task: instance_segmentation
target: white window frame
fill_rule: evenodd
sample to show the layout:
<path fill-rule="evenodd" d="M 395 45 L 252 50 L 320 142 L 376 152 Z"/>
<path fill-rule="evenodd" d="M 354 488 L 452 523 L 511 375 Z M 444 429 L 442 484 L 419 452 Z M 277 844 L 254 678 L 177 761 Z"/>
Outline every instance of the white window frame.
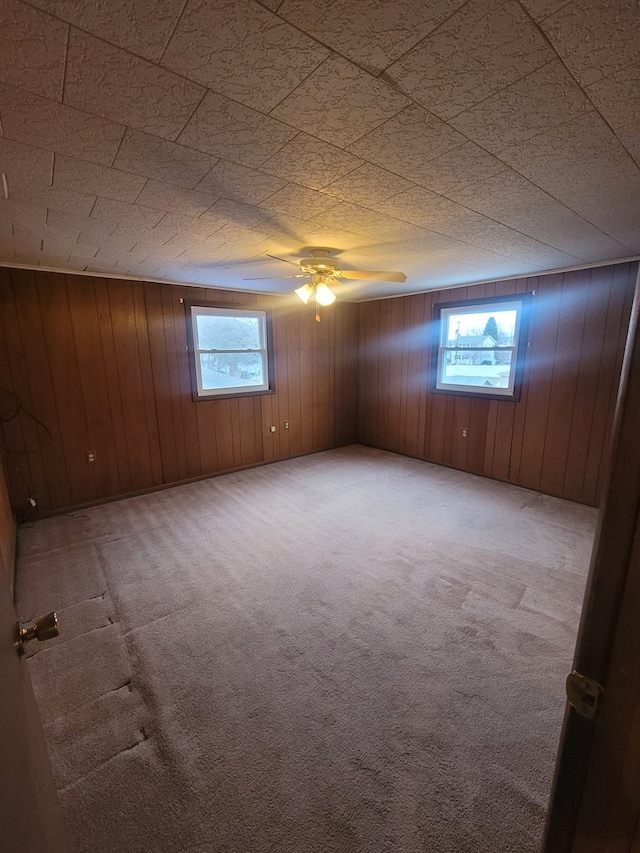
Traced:
<path fill-rule="evenodd" d="M 200 400 L 243 395 L 252 395 L 270 393 L 271 363 L 269 349 L 268 313 L 263 310 L 223 307 L 190 303 L 188 307 L 189 312 L 191 369 L 194 382 L 194 398 Z M 264 383 L 258 384 L 235 386 L 213 389 L 203 387 L 200 355 L 204 353 L 235 353 L 257 352 L 261 353 Z M 200 316 L 250 317 L 259 319 L 259 347 L 251 349 L 217 349 L 203 348 L 199 347 L 197 320 Z"/>
<path fill-rule="evenodd" d="M 523 334 L 525 326 L 523 318 L 528 295 L 514 297 L 450 303 L 438 307 L 438 337 L 437 360 L 435 375 L 435 390 L 439 392 L 508 399 L 517 399 L 519 390 L 519 380 L 522 372 Z M 452 315 L 492 314 L 505 310 L 516 310 L 516 320 L 513 345 L 498 345 L 490 347 L 457 347 L 447 345 L 448 318 Z M 473 352 L 495 352 L 506 351 L 512 354 L 510 367 L 508 387 L 484 386 L 451 383 L 443 381 L 447 352 L 462 352 L 466 354 Z"/>

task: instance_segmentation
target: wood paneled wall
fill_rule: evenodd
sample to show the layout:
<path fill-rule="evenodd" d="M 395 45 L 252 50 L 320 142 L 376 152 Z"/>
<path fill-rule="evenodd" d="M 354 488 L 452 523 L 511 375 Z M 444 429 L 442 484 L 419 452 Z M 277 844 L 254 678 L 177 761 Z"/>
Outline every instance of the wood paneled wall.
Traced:
<path fill-rule="evenodd" d="M 0 583 L 4 589 L 0 590 L 0 595 L 4 594 L 11 586 L 15 553 L 15 521 L 12 513 L 4 468 L 0 461 Z"/>
<path fill-rule="evenodd" d="M 20 513 L 31 494 L 38 502 L 37 513 L 42 514 L 212 474 L 352 443 L 356 438 L 357 410 L 357 306 L 340 302 L 316 324 L 313 309 L 280 297 L 267 298 L 237 292 L 0 268 L 0 388 L 19 396 L 23 408 L 19 415 L 3 424 L 4 442 L 12 448 L 8 468 L 12 500 Z M 181 298 L 273 309 L 276 394 L 247 398 L 194 402 L 191 397 L 184 307 Z M 34 414 L 52 434 L 48 447 L 42 447 L 46 434 L 26 412 Z M 13 397 L 0 395 L 3 417 L 12 412 Z M 96 464 L 87 464 L 86 451 L 96 452 Z"/>
<path fill-rule="evenodd" d="M 638 264 L 632 263 L 428 293 L 360 304 L 359 403 L 359 442 L 424 459 L 591 505 L 597 504 L 612 420 Z M 488 400 L 430 393 L 432 306 L 436 303 L 533 291 L 533 296 L 522 392 L 519 402 Z"/>

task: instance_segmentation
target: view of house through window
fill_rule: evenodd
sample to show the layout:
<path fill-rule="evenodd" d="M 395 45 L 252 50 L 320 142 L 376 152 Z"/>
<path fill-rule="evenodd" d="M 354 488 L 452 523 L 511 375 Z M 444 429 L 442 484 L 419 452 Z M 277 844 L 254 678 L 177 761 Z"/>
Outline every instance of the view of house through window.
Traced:
<path fill-rule="evenodd" d="M 514 397 L 523 305 L 522 298 L 508 301 L 464 303 L 439 307 L 440 327 L 436 389 L 496 396 Z"/>
<path fill-rule="evenodd" d="M 265 391 L 269 391 L 269 379 L 266 316 L 266 312 L 260 311 L 191 305 L 191 332 L 193 365 L 196 381 L 198 398 Z"/>

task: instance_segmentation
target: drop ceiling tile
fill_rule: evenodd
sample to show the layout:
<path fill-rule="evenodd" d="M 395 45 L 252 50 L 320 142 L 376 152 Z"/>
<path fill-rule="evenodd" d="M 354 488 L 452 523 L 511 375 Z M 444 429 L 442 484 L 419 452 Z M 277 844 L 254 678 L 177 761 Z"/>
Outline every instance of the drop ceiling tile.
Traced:
<path fill-rule="evenodd" d="M 149 231 L 145 239 L 156 240 L 164 243 L 176 235 L 183 234 L 191 239 L 212 237 L 220 227 L 220 223 L 201 217 L 195 218 L 169 212 L 161 221 Z M 216 245 L 218 241 L 214 236 L 213 240 Z"/>
<path fill-rule="evenodd" d="M 297 216 L 303 219 L 312 219 L 314 214 L 325 212 L 339 204 L 337 199 L 314 190 L 295 184 L 288 184 L 263 202 L 263 207 L 269 211 L 288 215 Z"/>
<path fill-rule="evenodd" d="M 10 198 L 15 201 L 23 191 L 27 192 L 36 189 L 45 189 L 51 185 L 51 179 L 53 163 L 53 154 L 34 147 L 0 137 L 0 173 L 6 175 Z M 0 183 L 0 198 L 4 195 Z"/>
<path fill-rule="evenodd" d="M 414 179 L 418 185 L 446 196 L 469 184 L 492 177 L 508 168 L 505 164 L 472 142 L 468 142 L 431 160 L 424 164 L 420 172 Z"/>
<path fill-rule="evenodd" d="M 321 189 L 333 181 L 347 174 L 362 165 L 362 160 L 357 157 L 334 146 L 302 133 L 300 133 L 260 167 L 262 171 L 313 189 Z"/>
<path fill-rule="evenodd" d="M 123 126 L 21 90 L 0 84 L 0 116 L 5 137 L 19 141 L 36 144 L 40 148 L 106 165 L 111 165 L 124 132 Z"/>
<path fill-rule="evenodd" d="M 526 140 L 548 129 L 566 122 L 592 109 L 590 102 L 559 60 L 550 63 L 480 104 L 450 119 L 450 124 L 491 152 L 496 153 L 520 141 Z"/>
<path fill-rule="evenodd" d="M 324 192 L 350 202 L 367 207 L 374 207 L 380 202 L 389 197 L 412 188 L 412 183 L 377 166 L 370 164 L 365 164 L 359 168 L 325 187 Z"/>
<path fill-rule="evenodd" d="M 167 139 L 175 140 L 199 103 L 205 91 L 202 87 L 71 27 L 64 93 L 64 103 Z"/>
<path fill-rule="evenodd" d="M 113 165 L 122 171 L 129 172 L 188 189 L 193 188 L 209 171 L 217 163 L 218 159 L 200 151 L 193 151 L 185 146 L 128 128 Z"/>
<path fill-rule="evenodd" d="M 251 0 L 201 0 L 188 3 L 162 59 L 162 65 L 244 104 L 268 112 L 295 89 L 315 68 L 329 56 L 330 51 L 289 24 Z"/>
<path fill-rule="evenodd" d="M 219 228 L 226 224 L 236 224 L 249 229 L 263 225 L 273 215 L 270 211 L 261 207 L 224 198 L 221 198 L 213 203 L 202 218 L 214 224 L 217 222 Z"/>
<path fill-rule="evenodd" d="M 593 103 L 617 134 L 622 143 L 640 165 L 640 61 L 588 87 L 587 92 Z"/>
<path fill-rule="evenodd" d="M 415 183 L 425 164 L 442 154 L 468 141 L 463 135 L 419 106 L 411 106 L 406 109 L 350 146 L 349 151 Z"/>
<path fill-rule="evenodd" d="M 455 239 L 528 262 L 544 266 L 542 258 L 553 259 L 553 266 L 576 264 L 577 259 L 507 227 L 450 200 L 434 194 L 422 188 L 417 188 L 388 200 L 379 208 L 382 212 Z"/>
<path fill-rule="evenodd" d="M 48 211 L 47 222 L 49 226 L 67 230 L 76 230 L 79 234 L 78 243 L 87 246 L 95 246 L 96 251 L 109 237 L 113 231 L 113 227 L 109 226 L 83 215 L 52 209 Z"/>
<path fill-rule="evenodd" d="M 341 53 L 360 65 L 375 73 L 382 71 L 441 23 L 462 4 L 462 0 L 435 0 L 427 3 L 422 0 L 378 0 L 374 4 L 357 2 L 350 0 L 284 0 L 277 13 L 308 33 L 331 45 L 335 45 Z"/>
<path fill-rule="evenodd" d="M 265 115 L 215 92 L 209 91 L 178 138 L 180 143 L 222 158 L 251 167 L 258 167 L 297 134 L 296 130 L 269 116 Z"/>
<path fill-rule="evenodd" d="M 587 261 L 593 261 L 624 257 L 625 251 L 623 246 L 516 173 L 509 170 L 487 180 L 478 182 L 461 189 L 451 197 L 456 201 L 475 211 L 551 246 Z"/>
<path fill-rule="evenodd" d="M 592 112 L 502 152 L 500 157 L 528 179 L 618 241 L 634 251 L 640 251 L 640 171 L 613 133 L 596 112 Z"/>
<path fill-rule="evenodd" d="M 47 209 L 43 207 L 35 206 L 20 202 L 11 199 L 7 200 L 0 196 L 0 222 L 6 224 L 13 226 L 13 232 L 27 234 L 41 230 L 47 224 Z"/>
<path fill-rule="evenodd" d="M 133 202 L 142 189 L 146 179 L 139 176 L 62 155 L 55 155 L 55 166 L 53 176 L 53 186 L 65 189 L 125 202 Z"/>
<path fill-rule="evenodd" d="M 239 165 L 220 160 L 215 166 L 196 187 L 199 191 L 210 192 L 218 196 L 252 204 L 258 204 L 283 187 L 286 182 L 267 174 Z"/>
<path fill-rule="evenodd" d="M 409 100 L 382 80 L 375 78 L 341 57 L 334 55 L 329 58 L 271 112 L 272 116 L 319 138 L 342 147 L 347 146 L 397 113 L 409 104 Z"/>
<path fill-rule="evenodd" d="M 0 80 L 37 94 L 59 101 L 62 95 L 68 29 L 67 25 L 17 0 L 0 0 Z"/>
<path fill-rule="evenodd" d="M 447 119 L 489 97 L 554 58 L 555 54 L 530 18 L 517 2 L 498 3 L 494 0 L 471 0 L 435 32 L 388 70 L 387 74 L 401 89 L 439 117 Z"/>
<path fill-rule="evenodd" d="M 573 0 L 554 14 L 544 20 L 541 25 L 555 49 L 582 86 L 588 86 L 638 61 L 640 57 L 640 16 L 637 3 L 626 0 Z"/>
<path fill-rule="evenodd" d="M 529 12 L 536 21 L 540 22 L 545 18 L 557 12 L 572 0 L 521 0 L 522 4 Z"/>
<path fill-rule="evenodd" d="M 90 216 L 101 223 L 108 226 L 134 229 L 140 227 L 153 228 L 165 215 L 167 211 L 154 209 L 136 204 L 131 204 L 104 198 L 98 198 Z"/>
<path fill-rule="evenodd" d="M 44 188 L 36 187 L 28 188 L 21 192 L 21 199 L 26 203 L 37 206 L 46 207 L 50 210 L 64 211 L 89 216 L 97 197 L 58 188 L 50 187 Z"/>
<path fill-rule="evenodd" d="M 180 15 L 184 0 L 99 0 L 91 2 L 84 0 L 30 0 L 31 4 L 47 11 L 56 16 L 90 33 L 129 51 L 151 60 L 158 60 Z"/>
<path fill-rule="evenodd" d="M 217 198 L 211 194 L 196 191 L 153 180 L 148 180 L 142 191 L 135 201 L 136 205 L 142 205 L 161 210 L 173 212 L 188 216 L 198 216 L 208 210 Z"/>

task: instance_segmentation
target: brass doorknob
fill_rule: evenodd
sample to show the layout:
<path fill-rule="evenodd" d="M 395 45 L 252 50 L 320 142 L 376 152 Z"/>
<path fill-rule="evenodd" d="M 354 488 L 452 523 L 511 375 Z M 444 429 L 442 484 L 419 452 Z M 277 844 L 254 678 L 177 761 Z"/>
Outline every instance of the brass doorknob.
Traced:
<path fill-rule="evenodd" d="M 26 643 L 34 639 L 41 641 L 52 639 L 59 635 L 58 619 L 56 612 L 52 612 L 28 623 L 16 623 L 16 646 L 19 654 L 24 654 L 25 647 Z"/>

